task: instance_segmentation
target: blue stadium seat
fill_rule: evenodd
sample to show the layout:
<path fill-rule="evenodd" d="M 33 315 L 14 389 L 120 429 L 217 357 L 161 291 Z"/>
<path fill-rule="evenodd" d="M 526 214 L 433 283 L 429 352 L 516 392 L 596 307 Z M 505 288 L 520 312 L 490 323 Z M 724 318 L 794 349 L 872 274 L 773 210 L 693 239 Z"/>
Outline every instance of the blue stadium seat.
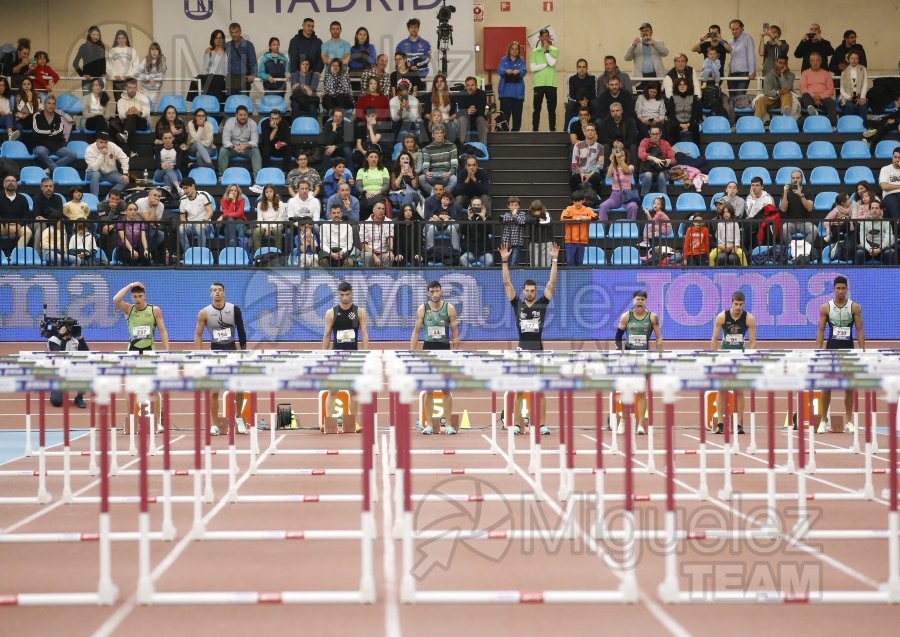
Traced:
<path fill-rule="evenodd" d="M 845 171 L 844 182 L 847 185 L 854 185 L 861 181 L 866 181 L 870 184 L 876 184 L 876 179 L 871 169 L 867 166 L 855 165 L 857 166 L 852 166 Z"/>
<path fill-rule="evenodd" d="M 57 109 L 62 111 L 70 115 L 80 115 L 82 112 L 81 98 L 70 93 L 58 93 L 60 94 L 55 94 L 57 98 Z"/>
<path fill-rule="evenodd" d="M 822 261 L 821 259 L 822 264 L 841 264 L 848 265 L 854 262 L 850 260 L 832 260 L 831 255 L 831 246 L 826 246 L 821 250 Z"/>
<path fill-rule="evenodd" d="M 749 167 L 743 170 L 741 177 L 741 184 L 744 186 L 749 186 L 753 177 L 761 177 L 764 186 L 769 186 L 772 184 L 771 177 L 767 168 L 756 166 L 752 167 Z"/>
<path fill-rule="evenodd" d="M 403 148 L 402 146 L 402 142 L 398 142 L 394 144 L 392 155 L 392 161 L 396 161 L 396 160 Z"/>
<path fill-rule="evenodd" d="M 686 141 L 680 141 L 673 145 L 673 152 L 680 152 L 691 156 L 692 157 L 699 157 L 701 153 L 698 146 L 694 142 Z"/>
<path fill-rule="evenodd" d="M 766 147 L 762 142 L 756 141 L 748 141 L 743 143 L 742 143 L 739 149 L 738 158 L 741 160 L 766 161 L 769 159 L 768 151 Z"/>
<path fill-rule="evenodd" d="M 109 262 L 110 265 L 122 265 L 122 263 L 118 257 L 118 253 L 119 247 L 114 247 L 112 251 L 111 256 Z"/>
<path fill-rule="evenodd" d="M 706 147 L 704 153 L 708 161 L 716 161 L 723 160 L 730 161 L 735 159 L 733 149 L 730 143 L 724 142 L 709 142 Z"/>
<path fill-rule="evenodd" d="M 240 247 L 233 246 L 222 249 L 218 255 L 218 265 L 250 265 L 250 259 L 247 251 Z"/>
<path fill-rule="evenodd" d="M 772 159 L 778 161 L 788 161 L 803 160 L 803 155 L 800 145 L 793 141 L 780 141 L 775 144 L 772 153 Z"/>
<path fill-rule="evenodd" d="M 831 166 L 815 166 L 811 172 L 809 180 L 809 183 L 814 186 L 836 186 L 841 184 L 841 181 L 836 169 Z"/>
<path fill-rule="evenodd" d="M 833 209 L 838 192 L 832 191 L 822 191 L 816 194 L 814 202 L 814 211 L 819 212 L 829 212 Z"/>
<path fill-rule="evenodd" d="M 640 257 L 638 249 L 632 246 L 618 246 L 613 251 L 611 262 L 614 265 L 641 265 Z"/>
<path fill-rule="evenodd" d="M 800 170 L 803 178 L 801 183 L 806 184 L 806 175 L 802 170 L 795 166 L 783 166 L 778 169 L 775 180 L 775 184 L 782 185 L 790 183 L 791 177 L 791 173 L 796 170 Z"/>
<path fill-rule="evenodd" d="M 85 152 L 88 146 L 88 142 L 81 140 L 72 140 L 67 143 L 67 147 L 75 153 L 77 159 L 84 160 Z"/>
<path fill-rule="evenodd" d="M 283 115 L 287 110 L 287 103 L 282 95 L 274 94 L 268 94 L 261 97 L 258 103 L 257 110 L 258 114 L 270 114 L 272 110 L 279 110 Z"/>
<path fill-rule="evenodd" d="M 191 112 L 195 112 L 201 108 L 208 114 L 216 114 L 220 113 L 220 105 L 218 100 L 215 96 L 209 95 L 198 95 L 191 103 Z"/>
<path fill-rule="evenodd" d="M 763 121 L 759 118 L 755 116 L 745 116 L 739 118 L 736 123 L 736 127 L 735 132 L 739 134 L 765 134 L 765 127 Z"/>
<path fill-rule="evenodd" d="M 4 266 L 8 264 L 8 260 L 5 253 L 1 249 L 0 252 L 0 266 Z"/>
<path fill-rule="evenodd" d="M 189 176 L 194 179 L 198 187 L 205 186 L 215 186 L 218 182 L 216 174 L 212 168 L 204 167 L 196 167 L 190 170 Z"/>
<path fill-rule="evenodd" d="M 726 194 L 723 192 L 717 192 L 712 195 L 710 200 L 709 209 L 710 211 L 715 212 L 716 208 L 715 204 L 716 200 L 724 196 Z"/>
<path fill-rule="evenodd" d="M 852 140 L 844 143 L 841 148 L 840 155 L 842 159 L 858 160 L 867 160 L 871 159 L 871 154 L 869 146 L 865 141 L 859 140 Z"/>
<path fill-rule="evenodd" d="M 53 180 L 57 186 L 83 186 L 86 182 L 72 166 L 62 166 L 54 169 L 52 176 Z"/>
<path fill-rule="evenodd" d="M 571 134 L 572 127 L 574 123 L 578 121 L 579 117 L 575 116 L 568 121 L 566 128 L 566 132 L 570 134 Z"/>
<path fill-rule="evenodd" d="M 882 159 L 891 159 L 894 149 L 900 146 L 900 142 L 893 139 L 886 139 L 881 141 L 876 145 L 875 154 L 875 158 Z"/>
<path fill-rule="evenodd" d="M 223 173 L 221 179 L 222 185 L 226 185 L 235 184 L 242 187 L 247 187 L 253 184 L 252 179 L 249 171 L 242 167 L 228 167 Z"/>
<path fill-rule="evenodd" d="M 731 134 L 731 126 L 727 118 L 720 116 L 709 116 L 702 122 L 701 127 L 702 132 L 706 134 Z"/>
<path fill-rule="evenodd" d="M 609 225 L 608 237 L 614 239 L 637 239 L 639 235 L 637 224 L 626 220 L 616 220 Z"/>
<path fill-rule="evenodd" d="M 82 202 L 88 205 L 90 212 L 96 213 L 100 202 L 98 198 L 90 192 L 82 192 Z"/>
<path fill-rule="evenodd" d="M 810 134 L 829 134 L 833 132 L 833 128 L 830 121 L 827 117 L 819 115 L 807 117 L 803 124 L 803 133 Z"/>
<path fill-rule="evenodd" d="M 224 106 L 224 113 L 227 115 L 234 115 L 238 107 L 242 106 L 246 107 L 250 114 L 253 115 L 253 104 L 251 99 L 248 95 L 240 94 L 227 96 Z"/>
<path fill-rule="evenodd" d="M 757 259 L 753 258 L 768 253 L 766 252 L 771 250 L 770 246 L 762 245 L 753 248 L 751 255 L 750 262 L 755 263 Z M 773 261 L 769 260 L 764 261 L 764 265 L 771 265 Z"/>
<path fill-rule="evenodd" d="M 32 197 L 28 193 L 24 192 L 20 192 L 19 194 L 21 194 L 26 200 L 30 211 L 34 209 L 34 203 Z"/>
<path fill-rule="evenodd" d="M 583 264 L 586 265 L 606 265 L 605 251 L 602 248 L 595 246 L 587 246 L 585 250 Z"/>
<path fill-rule="evenodd" d="M 17 246 L 12 251 L 7 262 L 11 265 L 45 265 L 39 253 L 30 246 Z"/>
<path fill-rule="evenodd" d="M 769 132 L 773 134 L 799 134 L 799 129 L 797 123 L 791 116 L 779 115 L 771 118 L 769 126 Z"/>
<path fill-rule="evenodd" d="M 605 236 L 604 224 L 599 222 L 594 222 L 589 225 L 589 230 L 588 235 L 589 239 L 594 240 L 602 240 Z"/>
<path fill-rule="evenodd" d="M 23 166 L 21 171 L 19 173 L 19 183 L 25 186 L 41 186 L 41 179 L 48 176 L 40 166 Z"/>
<path fill-rule="evenodd" d="M 188 112 L 187 104 L 183 96 L 176 94 L 166 94 L 160 96 L 156 106 L 157 112 L 161 113 L 169 106 L 173 106 L 178 114 L 183 114 Z"/>
<path fill-rule="evenodd" d="M 253 255 L 253 259 L 254 261 L 258 259 L 263 255 L 271 253 L 281 254 L 281 250 L 273 246 L 263 246 L 258 249 Z"/>
<path fill-rule="evenodd" d="M 262 117 L 257 123 L 257 127 L 259 135 L 263 135 L 263 127 L 264 123 L 268 121 L 270 117 Z"/>
<path fill-rule="evenodd" d="M 865 130 L 865 126 L 862 118 L 857 115 L 843 115 L 838 119 L 837 128 L 837 133 L 857 133 L 862 134 Z"/>
<path fill-rule="evenodd" d="M 807 159 L 814 160 L 835 160 L 837 157 L 833 144 L 830 142 L 821 140 L 817 140 L 810 143 L 807 148 Z"/>
<path fill-rule="evenodd" d="M 214 265 L 215 263 L 212 252 L 207 247 L 191 247 L 184 253 L 183 264 L 189 266 L 201 266 Z"/>
<path fill-rule="evenodd" d="M 262 186 L 267 184 L 271 184 L 277 187 L 285 185 L 285 177 L 284 173 L 280 168 L 274 167 L 261 168 L 257 174 L 256 179 L 256 184 Z"/>
<path fill-rule="evenodd" d="M 737 178 L 733 169 L 729 167 L 724 167 L 718 166 L 710 169 L 710 172 L 708 176 L 708 185 L 714 187 L 724 187 L 731 181 L 737 182 Z"/>
<path fill-rule="evenodd" d="M 0 147 L 0 157 L 10 159 L 27 160 L 31 160 L 35 159 L 34 155 L 30 153 L 24 143 L 16 140 L 17 141 L 4 141 Z"/>
<path fill-rule="evenodd" d="M 675 210 L 679 213 L 686 213 L 705 212 L 707 207 L 704 199 L 701 194 L 694 192 L 686 192 L 679 195 L 676 201 Z"/>
<path fill-rule="evenodd" d="M 309 117 L 299 117 L 294 119 L 291 125 L 291 135 L 319 135 L 321 131 L 319 123 L 315 118 Z"/>
<path fill-rule="evenodd" d="M 663 197 L 667 211 L 672 211 L 672 206 L 670 198 L 666 193 L 656 192 L 650 192 L 643 197 L 641 204 L 642 208 L 652 209 L 653 200 L 658 197 Z"/>

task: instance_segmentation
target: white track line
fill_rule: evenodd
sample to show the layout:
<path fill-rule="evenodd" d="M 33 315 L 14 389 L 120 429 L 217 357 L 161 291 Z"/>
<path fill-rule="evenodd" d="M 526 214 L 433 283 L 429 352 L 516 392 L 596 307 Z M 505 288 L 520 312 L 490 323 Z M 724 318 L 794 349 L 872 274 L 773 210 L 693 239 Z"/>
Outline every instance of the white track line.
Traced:
<path fill-rule="evenodd" d="M 397 569 L 396 560 L 395 542 L 393 536 L 393 504 L 392 487 L 390 478 L 388 453 L 382 453 L 382 500 L 383 522 L 382 532 L 383 536 L 384 590 L 385 620 L 385 637 L 401 637 L 402 633 L 399 614 L 398 590 L 396 573 Z M 382 435 L 381 450 L 388 450 L 388 435 Z"/>
<path fill-rule="evenodd" d="M 61 499 L 56 499 L 53 503 L 45 506 L 45 507 L 8 527 L 4 529 L 0 529 L 0 534 L 10 533 L 38 519 L 65 504 Z M 73 497 L 79 496 L 89 490 L 98 486 L 100 481 L 99 478 L 73 493 Z M 140 460 L 136 458 L 123 465 L 119 470 L 126 469 Z M 173 444 L 185 436 L 179 436 L 170 442 Z M 157 450 L 158 454 L 163 450 L 162 445 Z"/>
<path fill-rule="evenodd" d="M 860 582 L 877 590 L 881 584 L 849 566 L 815 548 L 810 546 L 787 533 L 779 533 L 778 536 L 784 538 L 793 546 L 819 560 L 828 564 L 834 568 L 841 571 Z M 752 517 L 745 514 L 733 505 L 711 496 L 706 501 L 747 521 L 754 521 Z M 698 494 L 698 490 L 676 477 L 674 482 L 690 492 Z M 665 472 L 661 470 L 654 470 L 655 475 L 665 476 Z M 646 464 L 635 458 L 634 463 L 646 467 Z M 596 439 L 590 436 L 583 436 L 588 439 L 596 443 Z M 620 456 L 623 454 L 610 452 L 613 455 Z M 692 438 L 693 436 L 686 434 L 681 434 Z M 677 504 L 678 497 L 676 493 L 675 499 Z M 720 446 L 715 444 L 707 442 L 713 446 Z M 609 447 L 605 443 L 603 447 Z M 760 462 L 766 462 L 756 458 Z"/>
<path fill-rule="evenodd" d="M 91 637 L 108 637 L 114 634 L 121 624 L 137 606 L 137 591 L 135 590 L 121 606 L 100 625 Z M 188 532 L 157 565 L 150 573 L 151 582 L 155 582 L 174 564 L 177 559 L 193 542 L 192 533 Z M 204 525 L 214 518 L 229 503 L 227 489 L 224 494 L 208 513 L 203 517 Z M 249 467 L 238 480 L 235 485 L 239 487 L 251 477 Z M 260 454 L 258 462 L 262 462 L 269 453 L 267 449 Z M 276 445 L 284 439 L 283 435 L 278 438 Z"/>
<path fill-rule="evenodd" d="M 691 633 L 683 626 L 638 585 L 639 600 L 662 626 L 671 634 L 676 637 L 692 637 Z M 582 527 L 576 520 L 573 524 L 580 534 L 586 546 L 589 546 L 596 556 L 603 562 L 603 550 L 593 538 Z M 562 519 L 564 518 L 564 511 L 553 497 L 546 493 L 543 501 Z M 536 484 L 527 473 L 518 463 L 512 462 L 515 470 L 529 485 L 533 489 L 537 488 Z M 509 462 L 509 455 L 502 449 L 498 449 L 498 455 L 504 458 Z M 490 444 L 492 439 L 481 433 L 482 438 Z M 611 571 L 614 575 L 619 576 L 615 571 Z"/>

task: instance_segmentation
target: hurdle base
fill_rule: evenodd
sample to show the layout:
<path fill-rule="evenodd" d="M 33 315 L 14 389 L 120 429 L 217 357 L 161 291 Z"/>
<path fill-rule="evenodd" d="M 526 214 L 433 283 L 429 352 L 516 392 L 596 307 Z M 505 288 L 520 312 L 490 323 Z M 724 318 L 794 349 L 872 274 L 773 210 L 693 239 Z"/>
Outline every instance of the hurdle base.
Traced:
<path fill-rule="evenodd" d="M 341 422 L 338 422 L 338 417 L 327 417 L 323 418 L 323 423 L 320 431 L 325 434 L 356 433 L 356 424 L 355 415 L 351 414 L 347 414 L 341 417 Z"/>

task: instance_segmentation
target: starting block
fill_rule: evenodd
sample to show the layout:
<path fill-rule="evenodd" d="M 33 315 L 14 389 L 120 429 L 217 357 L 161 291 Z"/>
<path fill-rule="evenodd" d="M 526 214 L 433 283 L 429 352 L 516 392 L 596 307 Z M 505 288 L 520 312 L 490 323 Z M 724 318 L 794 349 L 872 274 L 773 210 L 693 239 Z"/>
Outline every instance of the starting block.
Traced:
<path fill-rule="evenodd" d="M 159 401 L 157 404 L 161 405 L 162 398 L 162 394 L 159 393 L 145 401 L 138 401 L 136 398 L 133 408 L 133 412 L 135 424 L 135 428 L 138 429 L 141 417 L 149 419 L 152 415 L 155 419 L 154 402 Z M 160 413 L 160 418 L 161 420 L 164 414 Z"/>
<path fill-rule="evenodd" d="M 812 427 L 817 426 L 821 417 L 822 397 L 822 392 L 817 390 L 812 392 L 812 415 L 810 412 L 810 392 L 806 391 L 800 391 L 797 396 L 798 404 L 796 410 L 792 409 L 792 418 L 793 422 L 789 422 L 788 415 L 785 416 L 784 428 L 788 428 L 797 423 L 799 418 L 799 422 L 808 427 Z M 843 413 L 840 414 L 840 428 L 837 428 L 838 423 L 834 422 L 830 423 L 833 431 L 837 433 L 843 432 Z"/>
<path fill-rule="evenodd" d="M 458 414 L 446 414 L 444 407 L 444 391 L 436 390 L 432 392 L 433 399 L 432 402 L 432 414 L 426 414 L 425 405 L 426 396 L 428 392 L 421 391 L 419 397 L 418 422 L 424 427 L 425 423 L 431 423 L 433 431 L 444 433 L 443 426 L 448 426 L 458 433 L 460 428 L 460 418 Z"/>
<path fill-rule="evenodd" d="M 327 413 L 329 399 L 332 393 L 327 390 L 321 390 L 318 397 L 318 421 L 320 432 L 327 434 L 332 434 L 357 432 L 355 417 L 350 411 L 350 392 L 346 390 L 340 390 L 334 393 L 333 413 Z"/>
<path fill-rule="evenodd" d="M 705 409 L 705 426 L 708 431 L 713 431 L 717 422 L 721 420 L 724 422 L 724 415 L 720 416 L 717 411 L 717 407 L 718 391 L 706 391 L 704 395 Z M 728 391 L 726 398 L 726 409 L 733 417 L 737 410 L 736 395 L 734 391 Z"/>

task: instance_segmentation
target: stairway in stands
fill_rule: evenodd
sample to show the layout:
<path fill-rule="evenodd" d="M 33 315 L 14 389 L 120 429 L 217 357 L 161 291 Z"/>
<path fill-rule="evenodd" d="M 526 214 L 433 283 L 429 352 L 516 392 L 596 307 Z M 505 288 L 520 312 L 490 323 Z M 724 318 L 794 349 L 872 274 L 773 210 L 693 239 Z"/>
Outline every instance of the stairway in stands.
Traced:
<path fill-rule="evenodd" d="M 493 214 L 498 217 L 506 208 L 506 199 L 514 194 L 520 198 L 520 206 L 524 209 L 528 208 L 532 200 L 540 199 L 557 220 L 559 213 L 571 203 L 568 181 L 569 177 L 570 153 L 567 133 L 518 132 L 514 133 L 489 133 L 488 144 L 491 159 L 488 165 L 491 173 L 491 194 Z"/>

